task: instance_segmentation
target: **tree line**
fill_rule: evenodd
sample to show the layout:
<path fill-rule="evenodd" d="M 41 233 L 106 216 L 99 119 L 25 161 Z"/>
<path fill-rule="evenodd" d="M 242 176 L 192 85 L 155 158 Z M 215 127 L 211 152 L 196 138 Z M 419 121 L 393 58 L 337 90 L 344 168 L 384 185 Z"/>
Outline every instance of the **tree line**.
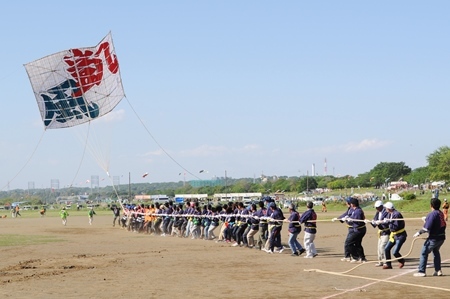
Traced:
<path fill-rule="evenodd" d="M 266 180 L 250 178 L 242 178 L 238 179 L 228 178 L 219 185 L 194 187 L 187 182 L 143 183 L 138 183 L 127 185 L 114 186 L 120 198 L 132 198 L 136 195 L 149 195 L 164 194 L 172 197 L 176 194 L 207 194 L 211 196 L 216 193 L 248 193 L 259 192 L 263 194 L 270 194 L 278 192 L 291 193 L 302 193 L 319 188 L 336 190 L 359 187 L 380 188 L 387 186 L 389 182 L 398 181 L 404 181 L 411 185 L 418 185 L 427 184 L 433 181 L 450 181 L 450 147 L 442 146 L 427 156 L 427 166 L 417 168 L 413 170 L 403 162 L 381 162 L 368 172 L 355 176 L 347 175 L 338 177 L 330 176 L 307 176 L 293 177 L 281 176 Z M 25 190 L 0 191 L 0 204 L 17 201 L 28 201 L 34 204 L 42 204 L 53 202 L 60 196 L 68 196 L 80 194 L 89 194 L 89 200 L 109 198 L 113 200 L 117 199 L 117 193 L 111 185 L 101 188 L 91 189 L 86 187 L 80 188 L 64 188 L 57 190 L 45 189 Z"/>

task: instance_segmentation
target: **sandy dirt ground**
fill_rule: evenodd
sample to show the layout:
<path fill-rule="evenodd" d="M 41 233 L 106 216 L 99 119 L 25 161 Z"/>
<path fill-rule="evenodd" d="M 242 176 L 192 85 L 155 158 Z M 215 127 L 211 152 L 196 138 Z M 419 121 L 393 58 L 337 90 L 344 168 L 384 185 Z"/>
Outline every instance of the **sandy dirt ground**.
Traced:
<path fill-rule="evenodd" d="M 346 234 L 346 227 L 338 222 L 325 221 L 318 223 L 318 234 L 315 242 L 319 255 L 313 259 L 291 256 L 289 249 L 280 254 L 269 254 L 258 250 L 231 246 L 223 243 L 174 237 L 165 237 L 134 233 L 112 226 L 112 216 L 96 216 L 93 225 L 89 226 L 87 216 L 69 216 L 67 227 L 62 225 L 60 219 L 56 217 L 0 219 L 0 237 L 8 234 L 21 235 L 34 240 L 30 245 L 0 246 L 0 294 L 5 298 L 212 298 L 420 298 L 450 298 L 450 241 L 445 242 L 441 250 L 443 277 L 432 277 L 433 269 L 429 267 L 426 278 L 413 277 L 418 265 L 418 259 L 423 240 L 419 240 L 412 246 L 412 234 L 421 227 L 421 220 L 407 220 L 408 239 L 401 252 L 404 256 L 412 249 L 403 269 L 399 269 L 394 261 L 393 270 L 384 270 L 374 266 L 376 258 L 376 230 L 369 227 L 363 244 L 369 262 L 343 274 L 356 265 L 340 261 L 343 255 L 343 244 Z M 336 215 L 318 212 L 319 219 L 330 219 Z M 282 242 L 287 246 L 287 232 L 284 224 Z M 35 241 L 46 238 L 54 241 L 41 243 Z M 303 245 L 303 231 L 298 238 Z"/>

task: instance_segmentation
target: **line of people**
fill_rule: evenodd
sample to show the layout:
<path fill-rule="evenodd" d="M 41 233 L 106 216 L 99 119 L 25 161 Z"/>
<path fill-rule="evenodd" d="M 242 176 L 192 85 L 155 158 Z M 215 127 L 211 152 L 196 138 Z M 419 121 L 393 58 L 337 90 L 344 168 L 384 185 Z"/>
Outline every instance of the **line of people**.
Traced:
<path fill-rule="evenodd" d="M 175 236 L 195 239 L 214 240 L 218 243 L 226 243 L 233 247 L 255 248 L 271 254 L 285 250 L 281 243 L 281 233 L 283 224 L 288 222 L 288 243 L 292 256 L 299 256 L 306 252 L 304 258 L 313 258 L 317 256 L 314 240 L 317 232 L 317 215 L 314 210 L 312 202 L 307 202 L 307 210 L 300 214 L 292 203 L 289 207 L 289 215 L 286 219 L 282 211 L 271 199 L 269 198 L 247 207 L 241 202 L 225 204 L 221 206 L 213 206 L 208 204 L 201 207 L 198 202 L 174 205 L 170 202 L 163 205 L 158 204 L 145 206 L 126 206 L 121 221 L 121 226 L 131 231 L 142 232 L 164 236 Z M 378 239 L 377 250 L 377 263 L 374 265 L 384 270 L 391 269 L 393 260 L 397 261 L 399 268 L 403 268 L 406 262 L 400 251 L 407 238 L 404 216 L 397 210 L 391 202 L 376 201 L 374 205 L 376 212 L 372 220 L 366 218 L 357 198 L 350 197 L 346 200 L 347 209 L 341 216 L 331 219 L 346 224 L 348 230 L 344 245 L 344 257 L 340 260 L 355 263 L 363 263 L 367 262 L 362 243 L 363 239 L 367 232 L 367 223 L 377 230 Z M 423 217 L 424 227 L 413 236 L 417 237 L 424 233 L 428 233 L 428 237 L 423 246 L 419 264 L 419 271 L 413 276 L 421 277 L 426 276 L 425 271 L 428 255 L 432 252 L 435 271 L 433 276 L 442 276 L 440 249 L 445 240 L 446 221 L 444 214 L 440 210 L 441 201 L 433 197 L 430 202 L 431 211 L 427 216 Z M 304 249 L 297 239 L 303 223 L 305 228 L 304 239 Z"/>
<path fill-rule="evenodd" d="M 403 268 L 405 264 L 405 260 L 401 255 L 400 251 L 407 238 L 407 233 L 405 229 L 405 221 L 403 216 L 394 206 L 392 202 L 383 203 L 382 201 L 376 201 L 374 205 L 376 212 L 372 220 L 365 219 L 364 211 L 359 207 L 359 202 L 357 198 L 348 197 L 347 202 L 347 211 L 340 216 L 331 220 L 334 221 L 338 220 L 342 223 L 346 223 L 348 230 L 347 236 L 344 245 L 344 257 L 340 260 L 355 263 L 362 263 L 367 262 L 362 244 L 362 241 L 367 231 L 366 224 L 370 224 L 373 228 L 377 228 L 378 241 L 377 248 L 377 262 L 375 266 L 385 269 L 392 269 L 392 255 L 394 256 L 399 268 Z M 433 276 L 442 276 L 440 249 L 445 240 L 446 221 L 444 213 L 440 211 L 441 201 L 437 198 L 430 199 L 430 207 L 431 211 L 427 216 L 423 217 L 424 227 L 414 235 L 415 239 L 425 232 L 429 234 L 423 246 L 420 257 L 418 272 L 413 275 L 417 277 L 422 277 L 426 276 L 426 265 L 429 253 L 433 253 L 433 260 L 435 271 Z"/>
<path fill-rule="evenodd" d="M 227 243 L 234 247 L 243 247 L 259 249 L 270 254 L 283 252 L 285 249 L 281 242 L 281 234 L 283 223 L 288 223 L 288 243 L 292 256 L 299 256 L 306 252 L 305 258 L 313 258 L 317 256 L 317 252 L 314 241 L 317 230 L 317 215 L 314 210 L 312 202 L 307 202 L 307 210 L 300 215 L 292 203 L 289 207 L 289 215 L 287 220 L 282 211 L 271 198 L 267 198 L 246 208 L 242 202 L 231 202 L 218 207 L 207 204 L 202 207 L 198 202 L 191 202 L 184 205 L 171 203 L 146 205 L 132 205 L 124 206 L 123 214 L 120 220 L 121 227 L 130 231 L 139 232 L 163 236 L 175 236 L 195 239 L 214 240 L 218 243 Z M 305 227 L 304 248 L 297 239 L 300 232 L 302 223 Z M 112 208 L 114 214 L 113 227 L 116 223 L 118 206 Z"/>

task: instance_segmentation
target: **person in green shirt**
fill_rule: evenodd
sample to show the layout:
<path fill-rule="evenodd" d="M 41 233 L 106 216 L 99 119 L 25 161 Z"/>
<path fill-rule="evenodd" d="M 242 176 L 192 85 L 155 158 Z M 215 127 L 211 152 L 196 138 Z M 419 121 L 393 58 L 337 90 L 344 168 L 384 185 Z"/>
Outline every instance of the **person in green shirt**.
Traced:
<path fill-rule="evenodd" d="M 91 207 L 88 212 L 89 220 L 89 224 L 92 225 L 93 220 L 93 216 L 96 215 L 95 210 L 94 212 L 93 207 Z"/>
<path fill-rule="evenodd" d="M 69 214 L 65 207 L 64 206 L 60 212 L 60 216 L 62 220 L 62 224 L 65 226 L 66 226 L 67 220 L 67 216 L 68 218 Z"/>

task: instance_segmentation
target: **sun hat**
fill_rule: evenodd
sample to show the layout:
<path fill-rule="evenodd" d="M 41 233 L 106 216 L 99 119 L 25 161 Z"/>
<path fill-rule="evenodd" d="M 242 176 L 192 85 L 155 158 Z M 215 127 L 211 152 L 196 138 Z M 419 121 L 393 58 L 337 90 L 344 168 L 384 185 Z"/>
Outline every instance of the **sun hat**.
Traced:
<path fill-rule="evenodd" d="M 390 210 L 394 209 L 394 205 L 390 202 L 386 202 L 388 203 L 384 204 L 384 207 L 388 209 L 392 209 Z"/>

